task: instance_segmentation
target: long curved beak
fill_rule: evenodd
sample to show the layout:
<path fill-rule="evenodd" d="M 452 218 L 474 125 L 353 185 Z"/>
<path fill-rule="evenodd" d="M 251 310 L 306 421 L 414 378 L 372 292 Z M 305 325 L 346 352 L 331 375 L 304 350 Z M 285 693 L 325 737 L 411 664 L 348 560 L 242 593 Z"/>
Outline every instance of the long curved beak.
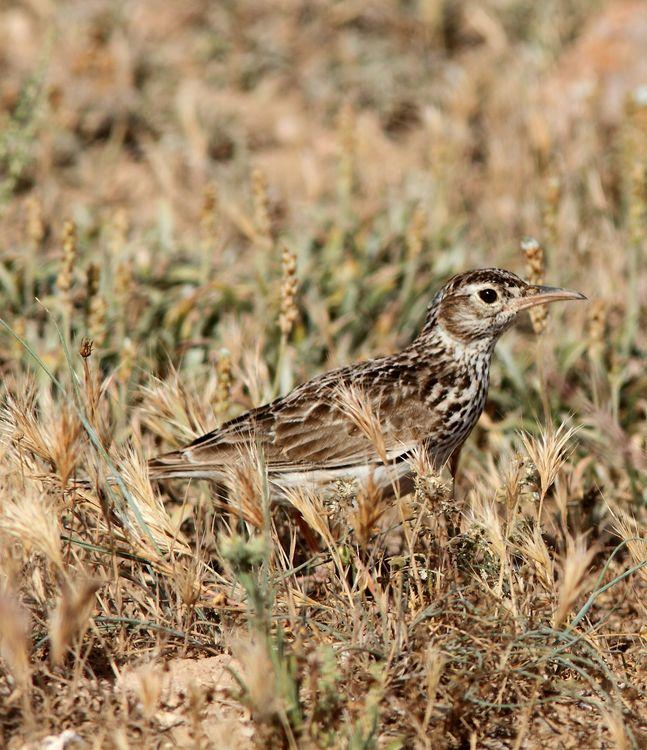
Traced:
<path fill-rule="evenodd" d="M 562 288 L 546 286 L 530 286 L 526 292 L 525 296 L 515 300 L 513 304 L 514 308 L 517 312 L 539 305 L 558 301 L 577 300 L 587 300 L 586 296 L 579 292 Z"/>

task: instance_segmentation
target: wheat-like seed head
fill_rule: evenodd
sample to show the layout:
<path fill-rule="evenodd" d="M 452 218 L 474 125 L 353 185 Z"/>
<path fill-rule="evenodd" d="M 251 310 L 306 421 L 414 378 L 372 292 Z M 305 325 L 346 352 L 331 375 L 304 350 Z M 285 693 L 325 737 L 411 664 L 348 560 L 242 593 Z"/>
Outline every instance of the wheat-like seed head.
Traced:
<path fill-rule="evenodd" d="M 20 606 L 15 597 L 7 593 L 0 593 L 0 654 L 7 664 L 16 682 L 22 689 L 26 689 L 30 681 L 31 670 L 29 660 L 29 617 L 24 608 Z"/>
<path fill-rule="evenodd" d="M 502 566 L 506 566 L 508 553 L 507 538 L 498 512 L 497 503 L 478 491 L 472 494 L 472 504 L 470 509 L 471 523 L 484 531 L 486 540 Z"/>
<path fill-rule="evenodd" d="M 370 476 L 368 481 L 362 483 L 356 493 L 354 507 L 349 508 L 348 521 L 360 546 L 366 548 L 373 535 L 377 524 L 388 508 L 388 504 L 384 500 L 383 495 L 375 485 Z"/>
<path fill-rule="evenodd" d="M 336 400 L 340 410 L 347 414 L 356 426 L 374 447 L 381 461 L 386 464 L 388 462 L 384 434 L 380 423 L 379 416 L 375 411 L 367 394 L 357 387 L 340 385 L 337 389 Z"/>
<path fill-rule="evenodd" d="M 647 566 L 644 565 L 647 561 L 647 536 L 645 536 L 637 519 L 619 507 L 611 508 L 611 513 L 614 519 L 613 527 L 620 538 L 625 541 L 630 554 L 633 565 L 642 565 L 638 572 L 643 579 L 647 582 Z"/>
<path fill-rule="evenodd" d="M 95 595 L 101 586 L 100 581 L 87 579 L 89 580 L 76 580 L 73 584 L 67 581 L 62 587 L 61 596 L 49 619 L 49 636 L 51 647 L 51 657 L 53 665 L 60 665 L 64 659 L 66 651 L 73 641 L 87 626 L 95 600 Z"/>
<path fill-rule="evenodd" d="M 529 457 L 537 470 L 539 476 L 541 493 L 543 497 L 555 480 L 560 469 L 569 456 L 568 444 L 578 431 L 578 427 L 563 422 L 556 430 L 551 422 L 540 428 L 539 438 L 535 438 L 527 433 L 522 434 L 522 442 Z"/>
<path fill-rule="evenodd" d="M 537 240 L 528 236 L 521 242 L 521 248 L 525 255 L 527 264 L 527 274 L 529 283 L 535 285 L 541 285 L 544 283 L 545 271 L 545 265 L 544 250 Z M 533 329 L 538 335 L 544 332 L 546 327 L 547 315 L 547 307 L 541 305 L 530 309 L 529 313 L 531 318 Z"/>
<path fill-rule="evenodd" d="M 267 482 L 267 477 L 263 461 L 255 445 L 250 445 L 248 449 L 241 449 L 238 459 L 235 463 L 226 467 L 225 472 L 227 476 L 226 483 L 229 490 L 227 501 L 230 509 L 236 515 L 257 528 L 263 528 L 266 514 L 263 505 L 264 489 Z"/>
<path fill-rule="evenodd" d="M 13 494 L 10 500 L 3 503 L 0 519 L 0 534 L 22 545 L 27 553 L 40 552 L 59 571 L 63 571 L 63 560 L 61 548 L 60 531 L 57 508 L 31 482 L 27 482 L 22 492 Z"/>
<path fill-rule="evenodd" d="M 11 436 L 12 446 L 10 456 L 16 468 L 23 472 L 29 463 L 29 473 L 33 474 L 37 473 L 35 458 L 45 461 L 56 474 L 61 486 L 66 487 L 70 478 L 74 475 L 81 460 L 84 435 L 82 425 L 74 409 L 66 403 L 56 403 L 48 389 L 42 389 L 37 400 L 35 387 L 30 383 L 22 393 L 7 396 L 2 416 L 3 430 L 6 434 Z"/>
<path fill-rule="evenodd" d="M 228 410 L 230 405 L 230 401 L 232 380 L 232 365 L 230 353 L 227 349 L 221 348 L 216 364 L 216 377 L 217 381 L 214 408 L 217 418 L 221 421 Z"/>
<path fill-rule="evenodd" d="M 553 627 L 558 628 L 566 621 L 577 600 L 582 594 L 589 582 L 589 569 L 596 552 L 595 547 L 587 547 L 586 541 L 583 536 L 571 537 L 569 534 L 566 538 L 566 549 L 558 563 L 557 600 L 553 618 Z"/>
<path fill-rule="evenodd" d="M 526 560 L 529 560 L 532 564 L 536 575 L 543 588 L 548 592 L 552 592 L 554 584 L 554 561 L 547 547 L 542 534 L 540 525 L 533 524 L 531 528 L 524 529 L 519 532 L 516 543 L 517 547 Z"/>
<path fill-rule="evenodd" d="M 124 460 L 120 462 L 120 475 L 136 503 L 145 522 L 162 554 L 167 554 L 173 551 L 178 554 L 186 555 L 190 554 L 190 550 L 168 512 L 159 494 L 154 489 L 149 477 L 147 463 L 139 451 L 132 447 L 127 450 Z M 139 543 L 147 556 L 154 560 L 160 556 L 154 549 L 148 537 L 142 534 L 139 539 Z M 125 504 L 123 510 L 132 521 L 129 525 L 131 530 L 138 529 L 139 525 L 130 506 Z M 133 538 L 132 543 L 138 543 Z"/>
<path fill-rule="evenodd" d="M 288 246 L 284 244 L 282 256 L 282 280 L 280 294 L 280 304 L 279 327 L 283 336 L 287 338 L 291 331 L 298 317 L 298 309 L 296 303 L 296 296 L 298 285 L 298 280 L 296 274 L 296 254 L 291 251 Z"/>
<path fill-rule="evenodd" d="M 312 491 L 304 486 L 292 488 L 286 488 L 285 493 L 285 498 L 288 503 L 300 512 L 309 527 L 319 534 L 329 548 L 334 546 L 334 540 L 331 531 L 328 518 L 328 513 L 322 498 L 316 492 Z"/>
<path fill-rule="evenodd" d="M 72 283 L 72 276 L 77 254 L 77 230 L 75 222 L 71 220 L 66 220 L 63 225 L 62 234 L 62 259 L 57 280 L 57 287 L 63 298 L 69 306 L 69 295 Z"/>
<path fill-rule="evenodd" d="M 261 168 L 256 168 L 252 171 L 251 180 L 251 185 L 253 209 L 253 222 L 255 233 L 254 240 L 261 250 L 268 250 L 273 246 L 272 228 L 269 205 L 270 206 L 267 175 Z"/>
<path fill-rule="evenodd" d="M 92 299 L 90 309 L 90 313 L 88 325 L 88 332 L 93 341 L 96 343 L 97 347 L 102 347 L 106 341 L 107 335 L 107 328 L 106 324 L 107 312 L 108 307 L 105 298 L 102 294 L 97 294 Z"/>
<path fill-rule="evenodd" d="M 183 558 L 175 562 L 172 575 L 176 584 L 175 588 L 179 597 L 184 607 L 194 607 L 200 599 L 202 594 L 202 577 L 201 572 L 202 566 L 202 562 L 197 556 L 191 555 Z"/>
<path fill-rule="evenodd" d="M 114 289 L 115 301 L 121 312 L 122 316 L 127 319 L 129 308 L 132 304 L 133 294 L 133 266 L 132 261 L 128 258 L 123 258 L 117 263 L 114 281 Z"/>
<path fill-rule="evenodd" d="M 38 196 L 33 195 L 28 198 L 26 205 L 27 214 L 26 227 L 26 232 L 31 248 L 32 252 L 37 252 L 41 247 L 45 234 L 45 226 L 43 216 L 43 208 L 42 203 Z"/>
<path fill-rule="evenodd" d="M 607 304 L 602 300 L 595 300 L 592 304 L 589 312 L 588 323 L 589 352 L 594 354 L 599 355 L 604 344 L 607 318 Z"/>
<path fill-rule="evenodd" d="M 190 442 L 208 429 L 213 419 L 212 410 L 218 387 L 217 378 L 213 378 L 213 372 L 206 383 L 201 382 L 199 387 L 189 382 L 185 382 L 177 370 L 172 367 L 164 379 L 152 378 L 149 384 L 140 387 L 140 398 L 142 402 L 142 417 L 146 426 L 167 443 L 174 445 Z"/>

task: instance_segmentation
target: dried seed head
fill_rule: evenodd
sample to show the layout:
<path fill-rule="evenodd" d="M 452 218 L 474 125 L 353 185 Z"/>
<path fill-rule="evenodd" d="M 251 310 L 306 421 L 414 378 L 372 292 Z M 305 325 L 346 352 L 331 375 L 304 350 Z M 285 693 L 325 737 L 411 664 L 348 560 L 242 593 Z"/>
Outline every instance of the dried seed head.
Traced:
<path fill-rule="evenodd" d="M 106 318 L 107 306 L 103 294 L 99 291 L 100 273 L 99 267 L 95 264 L 90 264 L 87 271 L 86 282 L 86 325 L 90 337 L 98 347 L 102 346 L 106 337 Z"/>
<path fill-rule="evenodd" d="M 367 394 L 357 388 L 352 387 L 340 387 L 337 392 L 335 400 L 337 405 L 341 412 L 348 416 L 355 425 L 370 442 L 375 449 L 381 461 L 386 464 L 388 461 L 384 436 L 379 417 L 375 412 Z"/>
<path fill-rule="evenodd" d="M 75 637 L 84 630 L 88 622 L 94 604 L 96 591 L 100 588 L 101 583 L 95 580 L 83 580 L 75 583 L 74 587 L 67 583 L 62 588 L 61 597 L 55 609 L 50 618 L 49 627 L 49 634 L 51 646 L 51 657 L 53 665 L 58 665 L 62 662 L 66 651 Z"/>
<path fill-rule="evenodd" d="M 167 511 L 160 496 L 151 484 L 146 460 L 139 451 L 131 447 L 119 465 L 120 474 L 129 490 L 139 511 L 139 517 L 128 507 L 122 510 L 128 514 L 128 521 L 133 531 L 138 528 L 142 530 L 139 542 L 139 550 L 150 559 L 157 560 L 163 555 L 168 555 L 170 549 L 179 554 L 189 554 L 189 548 L 179 536 L 176 524 Z M 147 534 L 142 528 L 142 521 L 147 528 Z"/>
<path fill-rule="evenodd" d="M 62 244 L 63 254 L 57 282 L 57 286 L 61 294 L 69 305 L 69 294 L 72 282 L 72 278 L 73 270 L 77 254 L 77 231 L 75 222 L 71 220 L 66 220 L 63 226 L 62 239 Z"/>
<path fill-rule="evenodd" d="M 137 349 L 135 344 L 130 337 L 125 337 L 122 343 L 120 354 L 120 364 L 119 373 L 118 373 L 120 382 L 125 383 L 129 380 L 133 372 L 135 366 Z"/>
<path fill-rule="evenodd" d="M 59 478 L 62 487 L 66 487 L 69 480 L 75 472 L 80 460 L 80 445 L 81 437 L 84 433 L 82 426 L 77 414 L 67 403 L 59 405 L 58 418 L 53 424 L 52 436 L 53 440 L 52 452 L 54 459 L 56 472 Z"/>
<path fill-rule="evenodd" d="M 191 608 L 199 601 L 202 593 L 202 582 L 201 569 L 203 564 L 198 557 L 192 556 L 175 563 L 173 570 L 173 578 L 175 583 L 175 587 L 180 599 L 185 607 Z"/>
<path fill-rule="evenodd" d="M 522 555 L 532 566 L 537 580 L 544 589 L 549 592 L 553 589 L 555 579 L 554 570 L 554 560 L 546 544 L 539 524 L 533 524 L 531 528 L 522 528 L 518 534 L 516 541 L 517 547 Z"/>
<path fill-rule="evenodd" d="M 322 497 L 308 487 L 302 486 L 300 487 L 286 488 L 285 493 L 285 498 L 288 503 L 298 510 L 307 525 L 322 537 L 325 543 L 331 548 L 334 544 L 328 519 L 328 511 L 324 505 Z"/>
<path fill-rule="evenodd" d="M 272 237 L 269 204 L 268 182 L 265 172 L 259 168 L 255 168 L 252 172 L 251 179 L 251 183 L 253 207 L 253 219 L 255 234 L 255 240 L 259 246 L 265 249 L 271 248 L 273 242 Z"/>
<path fill-rule="evenodd" d="M 231 358 L 228 350 L 223 348 L 220 352 L 216 365 L 216 377 L 217 381 L 216 388 L 216 396 L 214 408 L 216 415 L 220 421 L 228 410 L 229 406 L 231 387 Z"/>
<path fill-rule="evenodd" d="M 106 339 L 106 320 L 107 306 L 103 295 L 97 295 L 93 300 L 90 311 L 89 332 L 93 340 L 99 347 L 103 346 Z"/>
<path fill-rule="evenodd" d="M 544 279 L 545 267 L 544 250 L 537 240 L 531 237 L 525 237 L 521 243 L 521 248 L 526 257 L 527 265 L 527 273 L 529 283 L 538 285 L 543 283 Z"/>
<path fill-rule="evenodd" d="M 644 100 L 640 96 L 627 98 L 625 117 L 622 126 L 620 142 L 620 172 L 622 180 L 622 188 L 627 208 L 627 225 L 630 239 L 633 245 L 639 245 L 644 237 L 645 215 L 647 207 L 647 187 L 645 171 L 647 167 L 645 156 L 647 147 L 647 107 Z"/>
<path fill-rule="evenodd" d="M 572 610 L 577 600 L 582 593 L 587 584 L 587 574 L 591 563 L 596 551 L 594 547 L 587 548 L 585 538 L 577 536 L 574 540 L 570 535 L 567 539 L 567 547 L 559 567 L 560 572 L 557 583 L 557 603 L 553 618 L 553 627 L 558 628 L 565 622 Z"/>
<path fill-rule="evenodd" d="M 133 269 L 131 259 L 123 259 L 118 263 L 115 274 L 114 291 L 114 302 L 113 306 L 117 325 L 115 338 L 118 340 L 123 340 L 128 332 L 130 323 L 133 319 L 133 301 L 136 296 L 133 281 Z"/>
<path fill-rule="evenodd" d="M 537 240 L 531 237 L 525 237 L 521 243 L 521 248 L 526 258 L 526 265 L 529 284 L 540 285 L 544 283 L 545 269 L 545 264 L 544 249 Z M 533 329 L 537 335 L 541 334 L 545 330 L 547 317 L 547 310 L 545 305 L 540 305 L 529 309 Z"/>
<path fill-rule="evenodd" d="M 282 272 L 281 299 L 279 321 L 279 327 L 283 336 L 287 337 L 298 317 L 298 310 L 296 304 L 296 294 L 298 286 L 298 281 L 296 275 L 296 255 L 290 251 L 290 249 L 284 244 L 282 256 Z"/>
<path fill-rule="evenodd" d="M 588 323 L 588 334 L 590 345 L 590 350 L 598 353 L 604 341 L 607 315 L 606 304 L 601 300 L 595 300 L 591 306 Z"/>
<path fill-rule="evenodd" d="M 29 623 L 27 614 L 14 597 L 3 593 L 0 597 L 0 653 L 5 661 L 17 684 L 24 689 L 29 684 L 30 676 L 29 653 Z"/>
<path fill-rule="evenodd" d="M 31 195 L 26 203 L 27 216 L 26 227 L 26 231 L 32 251 L 36 251 L 41 247 L 45 234 L 45 227 L 43 217 L 43 210 L 41 201 L 36 195 Z"/>
<path fill-rule="evenodd" d="M 360 486 L 355 496 L 355 505 L 349 510 L 349 524 L 353 530 L 358 543 L 362 548 L 366 548 L 380 519 L 388 507 L 382 493 L 370 477 L 369 480 Z"/>
<path fill-rule="evenodd" d="M 92 299 L 98 292 L 99 288 L 99 275 L 100 273 L 98 265 L 94 263 L 90 263 L 86 272 L 86 306 L 89 310 L 89 306 Z"/>
<path fill-rule="evenodd" d="M 133 274 L 132 263 L 128 260 L 123 260 L 118 264 L 115 275 L 115 291 L 120 305 L 127 308 L 132 298 Z"/>
<path fill-rule="evenodd" d="M 200 221 L 200 242 L 203 260 L 203 267 L 205 275 L 209 274 L 210 270 L 217 262 L 220 248 L 221 220 L 219 209 L 219 199 L 217 187 L 211 183 L 204 187 Z"/>
<path fill-rule="evenodd" d="M 17 495 L 11 502 L 5 503 L 0 521 L 0 527 L 3 535 L 8 536 L 20 544 L 28 554 L 33 551 L 41 553 L 59 570 L 63 570 L 63 560 L 61 552 L 60 532 L 57 513 L 53 506 L 38 496 L 35 491 Z"/>
<path fill-rule="evenodd" d="M 255 445 L 241 450 L 237 461 L 226 467 L 226 484 L 228 488 L 228 505 L 233 512 L 247 522 L 259 528 L 263 527 L 265 516 L 263 504 L 263 489 L 266 478 L 264 466 Z"/>
<path fill-rule="evenodd" d="M 643 566 L 647 560 L 647 538 L 641 534 L 641 526 L 636 518 L 620 508 L 611 511 L 615 520 L 614 525 L 614 530 L 626 544 L 630 554 L 632 562 L 635 566 L 641 566 L 637 573 L 647 582 L 647 568 Z"/>
<path fill-rule="evenodd" d="M 541 427 L 539 437 L 534 437 L 527 433 L 522 434 L 522 441 L 527 454 L 537 470 L 541 493 L 543 497 L 555 481 L 560 470 L 570 454 L 569 443 L 579 429 L 563 422 L 556 430 L 551 421 L 546 426 Z"/>
<path fill-rule="evenodd" d="M 83 359 L 87 359 L 91 356 L 93 348 L 93 343 L 91 339 L 85 336 L 82 340 L 79 350 L 79 354 Z"/>

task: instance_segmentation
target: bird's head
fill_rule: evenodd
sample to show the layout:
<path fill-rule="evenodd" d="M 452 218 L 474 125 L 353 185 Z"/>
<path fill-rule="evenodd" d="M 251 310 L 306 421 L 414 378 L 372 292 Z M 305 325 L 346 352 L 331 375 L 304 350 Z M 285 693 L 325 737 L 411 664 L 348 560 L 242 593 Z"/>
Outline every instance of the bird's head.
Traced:
<path fill-rule="evenodd" d="M 493 268 L 470 271 L 456 275 L 449 280 L 436 296 L 430 308 L 426 328 L 437 325 L 453 338 L 465 344 L 478 341 L 483 343 L 494 342 L 514 323 L 519 313 L 534 306 L 564 300 L 585 300 L 585 296 L 578 292 L 554 287 L 530 285 L 510 271 Z"/>

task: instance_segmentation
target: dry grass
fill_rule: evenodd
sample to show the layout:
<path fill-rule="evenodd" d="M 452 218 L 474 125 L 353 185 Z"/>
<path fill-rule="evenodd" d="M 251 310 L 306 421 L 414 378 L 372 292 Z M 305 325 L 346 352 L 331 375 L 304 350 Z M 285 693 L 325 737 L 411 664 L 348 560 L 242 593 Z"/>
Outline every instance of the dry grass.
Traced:
<path fill-rule="evenodd" d="M 629 98 L 610 121 L 603 92 L 583 104 L 550 98 L 603 2 L 264 3 L 96 2 L 6 3 L 0 11 L 0 263 L 2 397 L 0 511 L 0 746 L 36 748 L 46 735 L 77 737 L 84 747 L 525 748 L 641 748 L 647 743 L 647 517 L 647 328 L 646 203 L 647 117 L 643 102 Z M 498 346 L 487 410 L 463 453 L 457 499 L 419 456 L 415 494 L 386 505 L 341 483 L 336 498 L 320 498 L 304 487 L 289 494 L 287 507 L 272 509 L 259 456 L 240 457 L 228 503 L 207 482 L 150 484 L 145 458 L 179 445 L 329 367 L 399 348 L 415 333 L 433 291 L 450 273 L 479 265 L 500 265 L 524 273 L 526 261 L 537 280 L 580 288 L 593 304 L 560 308 L 508 334 Z M 379 416 L 367 411 L 361 392 L 339 394 L 379 451 Z M 306 545 L 301 519 L 312 529 Z"/>

